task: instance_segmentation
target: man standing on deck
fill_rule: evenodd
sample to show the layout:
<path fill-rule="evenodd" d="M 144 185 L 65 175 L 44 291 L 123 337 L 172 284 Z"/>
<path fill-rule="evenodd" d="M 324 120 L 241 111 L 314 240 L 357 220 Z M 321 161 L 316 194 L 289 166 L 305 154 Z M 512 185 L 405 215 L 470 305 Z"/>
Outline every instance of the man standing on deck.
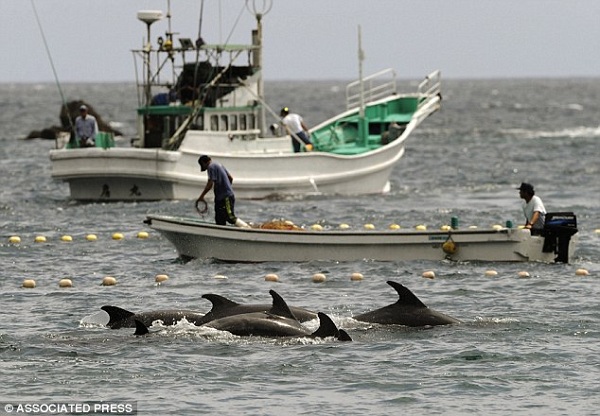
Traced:
<path fill-rule="evenodd" d="M 228 222 L 242 228 L 250 228 L 245 222 L 235 216 L 234 210 L 235 198 L 232 186 L 233 178 L 229 173 L 222 165 L 212 161 L 210 157 L 206 155 L 201 155 L 198 161 L 202 171 L 207 171 L 208 179 L 205 187 L 196 202 L 196 208 L 200 202 L 204 202 L 205 207 L 200 213 L 207 213 L 208 207 L 204 198 L 207 193 L 214 187 L 214 193 L 215 199 L 214 203 L 215 217 L 215 223 L 218 225 L 224 225 Z"/>
<path fill-rule="evenodd" d="M 521 183 L 520 187 L 516 189 L 520 190 L 520 198 L 524 199 L 525 203 L 523 206 L 523 211 L 526 218 L 526 223 L 524 228 L 531 229 L 532 234 L 539 234 L 544 227 L 546 211 L 541 198 L 535 195 L 534 187 L 528 183 Z"/>
<path fill-rule="evenodd" d="M 301 116 L 295 113 L 290 113 L 288 107 L 283 107 L 279 113 L 282 118 L 281 122 L 286 129 L 287 133 L 291 135 L 294 152 L 300 152 L 302 142 L 304 143 L 306 151 L 311 151 L 313 148 L 310 138 L 310 133 Z"/>
<path fill-rule="evenodd" d="M 88 115 L 88 110 L 86 105 L 81 105 L 79 109 L 80 115 L 76 118 L 75 123 L 75 130 L 76 136 L 80 143 L 80 147 L 95 147 L 95 142 L 96 136 L 98 132 L 98 125 L 95 117 L 89 114 Z"/>

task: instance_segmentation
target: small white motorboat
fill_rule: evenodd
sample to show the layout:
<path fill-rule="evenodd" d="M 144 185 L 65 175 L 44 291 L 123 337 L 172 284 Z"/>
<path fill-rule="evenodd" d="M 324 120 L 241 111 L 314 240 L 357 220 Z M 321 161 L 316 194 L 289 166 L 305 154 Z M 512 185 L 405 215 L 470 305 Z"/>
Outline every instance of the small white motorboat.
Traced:
<path fill-rule="evenodd" d="M 173 244 L 181 257 L 185 259 L 197 258 L 212 259 L 229 262 L 302 262 L 320 260 L 343 261 L 369 260 L 384 261 L 433 260 L 512 262 L 570 262 L 574 254 L 577 232 L 575 215 L 571 213 L 547 213 L 547 226 L 542 235 L 534 235 L 527 229 L 500 227 L 485 229 L 454 229 L 450 227 L 438 230 L 397 229 L 371 230 L 334 229 L 328 230 L 305 229 L 290 225 L 289 229 L 259 228 L 239 228 L 231 226 L 220 226 L 198 219 L 156 215 L 148 215 L 145 221 L 151 228 L 157 230 Z"/>

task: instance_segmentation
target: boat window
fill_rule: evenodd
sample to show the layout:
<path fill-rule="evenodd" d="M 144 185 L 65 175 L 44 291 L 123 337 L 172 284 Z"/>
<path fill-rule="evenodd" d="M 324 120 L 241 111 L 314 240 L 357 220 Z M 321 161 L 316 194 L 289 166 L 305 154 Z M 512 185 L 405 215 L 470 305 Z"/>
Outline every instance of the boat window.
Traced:
<path fill-rule="evenodd" d="M 239 116 L 239 120 L 240 130 L 245 130 L 247 129 L 246 120 L 246 115 L 242 114 Z"/>
<path fill-rule="evenodd" d="M 254 114 L 250 114 L 248 117 L 248 129 L 255 129 L 255 118 Z"/>
<path fill-rule="evenodd" d="M 226 115 L 221 115 L 221 121 L 220 130 L 227 131 L 228 129 L 228 116 Z"/>
<path fill-rule="evenodd" d="M 210 130 L 213 131 L 218 131 L 218 122 L 219 120 L 217 115 L 212 115 L 210 119 Z"/>
<path fill-rule="evenodd" d="M 237 119 L 238 121 L 237 115 L 231 115 L 230 118 L 229 130 L 237 130 Z"/>
<path fill-rule="evenodd" d="M 204 130 L 204 116 L 202 115 L 196 117 L 194 125 L 193 124 L 192 129 L 200 130 Z"/>

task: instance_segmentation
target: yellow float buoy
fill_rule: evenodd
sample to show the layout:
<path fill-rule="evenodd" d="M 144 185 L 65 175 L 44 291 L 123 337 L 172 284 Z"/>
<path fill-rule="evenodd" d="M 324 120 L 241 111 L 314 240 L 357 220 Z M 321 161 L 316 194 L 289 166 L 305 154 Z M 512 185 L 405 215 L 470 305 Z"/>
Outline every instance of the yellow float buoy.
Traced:
<path fill-rule="evenodd" d="M 346 230 L 350 228 L 350 225 L 346 224 L 347 223 L 343 223 L 339 225 L 339 229 Z"/>
<path fill-rule="evenodd" d="M 11 236 L 8 241 L 12 244 L 17 244 L 21 242 L 21 238 L 18 236 Z"/>
<path fill-rule="evenodd" d="M 453 230 L 451 226 L 446 224 L 447 225 L 442 225 L 440 228 L 440 230 L 445 231 Z"/>
<path fill-rule="evenodd" d="M 270 274 L 266 274 L 264 278 L 265 281 L 276 282 L 280 281 L 279 280 L 279 276 L 278 275 L 273 273 L 268 273 Z"/>
<path fill-rule="evenodd" d="M 321 283 L 326 281 L 326 276 L 322 273 L 317 273 L 313 275 L 312 280 L 315 283 Z"/>
<path fill-rule="evenodd" d="M 37 243 L 45 243 L 47 240 L 45 236 L 36 236 L 34 240 Z"/>
<path fill-rule="evenodd" d="M 223 280 L 227 280 L 228 278 L 227 276 L 218 274 L 213 276 L 214 279 Z"/>
<path fill-rule="evenodd" d="M 397 230 L 401 228 L 402 227 L 398 224 L 394 223 L 389 225 L 389 229 L 393 230 Z"/>
<path fill-rule="evenodd" d="M 22 287 L 25 288 L 34 288 L 36 287 L 36 283 L 35 280 L 31 279 L 25 279 L 22 284 Z"/>
<path fill-rule="evenodd" d="M 433 279 L 435 278 L 435 272 L 433 271 L 426 271 L 422 273 L 422 277 L 424 278 Z"/>
<path fill-rule="evenodd" d="M 352 281 L 360 281 L 364 279 L 363 273 L 355 272 L 351 274 L 350 279 Z"/>
<path fill-rule="evenodd" d="M 64 235 L 62 236 L 61 237 L 61 241 L 66 242 L 72 242 L 72 236 L 68 235 Z"/>
<path fill-rule="evenodd" d="M 498 272 L 494 270 L 487 270 L 486 272 L 485 270 L 485 275 L 488 276 L 497 276 L 498 274 Z"/>
<path fill-rule="evenodd" d="M 149 233 L 145 231 L 140 231 L 139 233 L 138 231 L 137 238 L 140 239 L 147 239 L 149 237 Z"/>
<path fill-rule="evenodd" d="M 426 225 L 420 224 L 416 226 L 415 225 L 415 229 L 419 231 L 426 231 L 427 229 Z"/>
<path fill-rule="evenodd" d="M 364 229 L 372 230 L 376 229 L 375 228 L 374 224 L 368 223 L 366 224 L 364 224 Z"/>
<path fill-rule="evenodd" d="M 456 253 L 457 249 L 457 244 L 453 241 L 451 237 L 449 237 L 442 245 L 442 249 L 446 254 L 451 255 Z"/>
<path fill-rule="evenodd" d="M 323 227 L 319 224 L 313 224 L 310 228 L 315 231 L 322 231 L 323 229 Z"/>
<path fill-rule="evenodd" d="M 97 236 L 94 234 L 90 234 L 86 235 L 86 240 L 89 241 L 95 241 L 97 240 Z"/>
<path fill-rule="evenodd" d="M 479 228 L 475 225 L 471 225 L 467 228 L 472 229 L 476 229 Z"/>
<path fill-rule="evenodd" d="M 115 240 L 120 240 L 124 239 L 124 234 L 119 232 L 116 232 L 112 234 L 112 239 Z"/>
<path fill-rule="evenodd" d="M 526 278 L 530 277 L 530 276 L 529 272 L 525 271 L 521 271 L 517 273 L 520 278 Z"/>
<path fill-rule="evenodd" d="M 491 228 L 495 230 L 500 230 L 504 228 L 506 228 L 498 224 L 493 224 Z"/>
<path fill-rule="evenodd" d="M 67 278 L 66 278 L 59 280 L 59 287 L 64 288 L 71 288 L 73 285 L 72 280 Z"/>
<path fill-rule="evenodd" d="M 117 284 L 117 279 L 111 276 L 107 276 L 103 278 L 102 282 L 102 286 L 113 286 Z"/>
<path fill-rule="evenodd" d="M 600 229 L 596 229 L 593 231 L 597 234 L 600 234 Z"/>
<path fill-rule="evenodd" d="M 169 279 L 168 275 L 164 274 L 157 274 L 155 277 L 155 282 L 160 283 L 167 281 Z"/>
<path fill-rule="evenodd" d="M 590 274 L 588 270 L 581 268 L 576 270 L 575 274 L 579 276 L 588 276 Z"/>

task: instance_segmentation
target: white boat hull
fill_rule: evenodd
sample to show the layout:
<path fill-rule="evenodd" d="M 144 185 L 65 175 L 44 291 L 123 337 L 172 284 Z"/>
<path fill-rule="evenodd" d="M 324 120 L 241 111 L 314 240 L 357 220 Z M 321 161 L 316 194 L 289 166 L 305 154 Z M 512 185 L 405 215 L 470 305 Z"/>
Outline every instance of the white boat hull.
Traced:
<path fill-rule="evenodd" d="M 182 150 L 176 152 L 159 149 L 133 149 L 116 147 L 107 149 L 91 149 L 53 150 L 50 154 L 52 162 L 52 177 L 69 182 L 71 199 L 82 200 L 135 200 L 196 199 L 205 186 L 207 178 L 205 173 L 200 171 L 197 161 L 200 153 Z M 389 189 L 389 178 L 394 165 L 404 154 L 403 144 L 399 141 L 389 147 L 363 155 L 347 156 L 324 153 L 281 154 L 277 155 L 257 154 L 238 155 L 230 153 L 212 154 L 212 159 L 226 166 L 234 177 L 234 189 L 237 199 L 261 199 L 276 195 L 340 194 L 353 195 L 386 193 Z"/>
<path fill-rule="evenodd" d="M 362 231 L 338 230 L 334 231 L 246 229 L 210 224 L 196 219 L 152 215 L 147 218 L 146 223 L 166 237 L 175 247 L 181 257 L 209 259 L 232 262 L 301 262 L 321 260 L 338 261 L 374 260 L 381 261 L 436 260 L 518 262 L 534 261 L 541 262 L 555 262 L 556 253 L 543 253 L 544 237 L 531 235 L 529 230 L 507 228 L 483 230 L 424 231 L 410 230 Z M 451 237 L 457 248 L 453 254 L 446 253 L 442 246 Z M 568 257 L 570 261 L 574 253 L 576 238 L 575 234 L 570 240 Z"/>

